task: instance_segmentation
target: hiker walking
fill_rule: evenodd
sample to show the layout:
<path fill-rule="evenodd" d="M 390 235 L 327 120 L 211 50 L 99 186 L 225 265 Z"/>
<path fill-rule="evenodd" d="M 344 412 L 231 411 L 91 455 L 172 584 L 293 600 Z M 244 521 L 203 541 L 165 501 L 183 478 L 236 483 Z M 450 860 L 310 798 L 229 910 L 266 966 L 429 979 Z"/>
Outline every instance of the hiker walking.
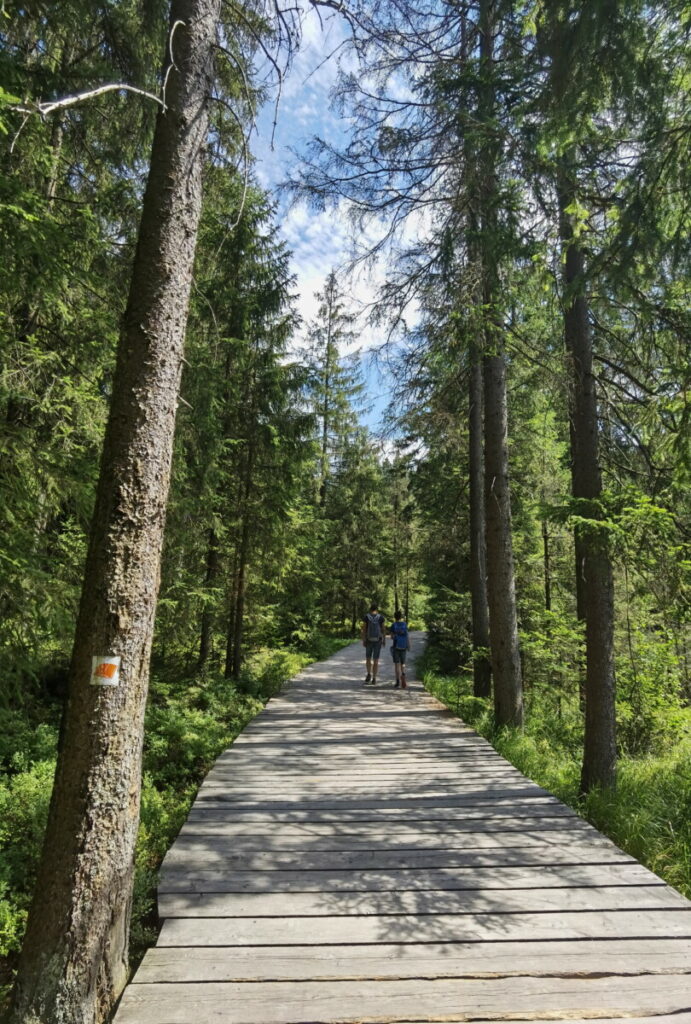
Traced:
<path fill-rule="evenodd" d="M 407 688 L 406 675 L 406 656 L 410 646 L 408 626 L 403 617 L 403 612 L 399 609 L 395 611 L 394 621 L 390 626 L 388 631 L 392 641 L 392 654 L 396 679 L 393 688 Z"/>
<path fill-rule="evenodd" d="M 379 658 L 382 645 L 385 645 L 385 635 L 384 631 L 385 621 L 384 616 L 379 613 L 377 604 L 373 603 L 362 622 L 361 637 L 366 653 L 366 672 L 365 685 L 376 685 Z"/>

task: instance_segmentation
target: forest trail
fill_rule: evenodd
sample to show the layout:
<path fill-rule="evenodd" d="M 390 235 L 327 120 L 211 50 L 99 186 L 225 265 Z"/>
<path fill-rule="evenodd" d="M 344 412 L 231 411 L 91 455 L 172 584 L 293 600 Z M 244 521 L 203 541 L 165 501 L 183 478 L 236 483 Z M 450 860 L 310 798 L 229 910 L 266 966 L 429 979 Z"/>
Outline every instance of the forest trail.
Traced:
<path fill-rule="evenodd" d="M 114 1024 L 304 1024 L 308 1022 L 378 1022 L 586 1020 L 687 1024 L 691 1021 L 691 904 L 513 767 L 415 683 L 405 692 L 392 690 L 393 669 L 387 648 L 377 689 L 363 688 L 363 648 L 356 644 L 299 673 L 221 756 L 203 784 L 186 823 L 164 862 L 158 891 L 162 930 L 123 996 Z M 415 634 L 413 656 L 424 640 Z"/>

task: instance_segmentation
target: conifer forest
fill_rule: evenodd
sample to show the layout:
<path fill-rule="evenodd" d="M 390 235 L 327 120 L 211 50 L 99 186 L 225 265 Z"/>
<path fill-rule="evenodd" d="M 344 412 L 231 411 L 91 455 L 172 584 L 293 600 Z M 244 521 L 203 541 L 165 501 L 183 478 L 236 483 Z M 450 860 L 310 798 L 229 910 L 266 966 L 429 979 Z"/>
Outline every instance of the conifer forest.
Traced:
<path fill-rule="evenodd" d="M 429 639 L 417 669 L 427 688 L 510 760 L 688 897 L 691 892 L 691 8 L 688 0 L 381 0 L 59 0 L 3 0 L 0 17 L 0 995 L 11 1024 L 98 1024 L 107 1020 L 134 966 L 156 937 L 155 874 L 212 762 L 291 675 L 359 639 L 362 618 L 373 600 L 391 618 L 397 609 Z M 308 25 L 337 33 L 323 50 L 339 132 L 322 131 L 318 111 L 269 187 L 255 160 L 258 117 L 281 126 Z M 340 265 L 326 266 L 309 318 L 301 315 L 294 259 L 282 223 L 295 208 L 347 225 L 353 248 Z M 107 655 L 126 686 L 93 686 L 94 662 Z M 356 274 L 371 274 L 377 293 L 364 313 L 352 297 Z M 370 393 L 377 373 L 389 405 L 375 426 Z"/>

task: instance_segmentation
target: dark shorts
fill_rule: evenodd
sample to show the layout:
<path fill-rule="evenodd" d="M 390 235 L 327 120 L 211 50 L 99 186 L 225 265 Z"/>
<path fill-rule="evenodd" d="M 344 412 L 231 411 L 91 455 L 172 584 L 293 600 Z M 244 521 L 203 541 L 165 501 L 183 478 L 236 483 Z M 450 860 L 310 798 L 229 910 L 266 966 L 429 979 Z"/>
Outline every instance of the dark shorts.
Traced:
<path fill-rule="evenodd" d="M 398 649 L 394 647 L 392 649 L 392 655 L 394 663 L 405 664 L 406 662 L 407 649 Z"/>
<path fill-rule="evenodd" d="M 365 649 L 366 651 L 366 656 L 368 659 L 379 660 L 382 641 L 366 641 Z"/>

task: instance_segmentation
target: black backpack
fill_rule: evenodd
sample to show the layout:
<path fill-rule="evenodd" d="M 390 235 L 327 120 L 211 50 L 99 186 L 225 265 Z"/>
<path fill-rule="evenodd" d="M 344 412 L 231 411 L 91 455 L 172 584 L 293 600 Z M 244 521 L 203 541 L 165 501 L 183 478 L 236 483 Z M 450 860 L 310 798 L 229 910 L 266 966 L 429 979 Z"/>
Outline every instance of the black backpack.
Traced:
<path fill-rule="evenodd" d="M 376 642 L 381 640 L 382 636 L 380 616 L 379 614 L 368 613 L 366 617 L 367 627 L 367 640 L 370 642 Z"/>

